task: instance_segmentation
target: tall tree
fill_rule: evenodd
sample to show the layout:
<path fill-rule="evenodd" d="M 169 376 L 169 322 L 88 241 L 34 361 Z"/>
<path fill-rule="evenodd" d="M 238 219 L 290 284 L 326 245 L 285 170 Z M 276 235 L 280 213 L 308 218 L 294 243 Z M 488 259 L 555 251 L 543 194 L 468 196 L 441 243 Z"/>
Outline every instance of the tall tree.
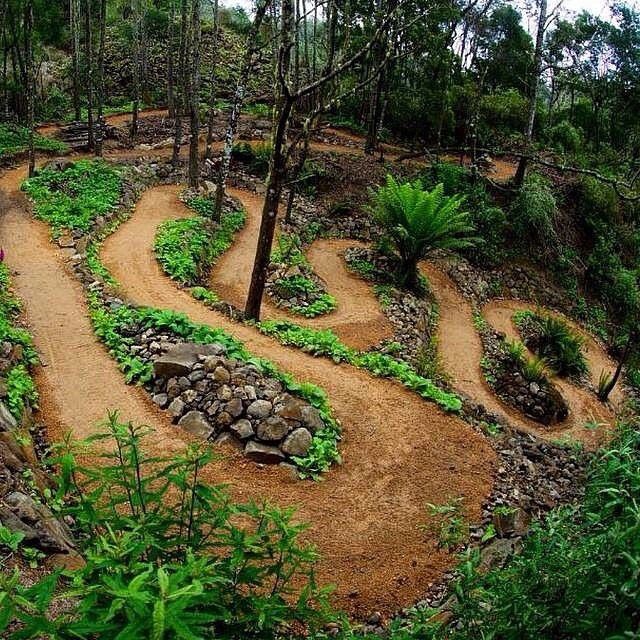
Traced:
<path fill-rule="evenodd" d="M 80 9 L 79 0 L 69 0 L 70 26 L 72 49 L 72 97 L 74 112 L 74 119 L 78 122 L 81 118 L 80 89 L 80 30 L 79 23 Z"/>
<path fill-rule="evenodd" d="M 28 173 L 29 177 L 33 176 L 35 172 L 35 153 L 34 134 L 35 96 L 36 90 L 33 33 L 33 0 L 26 0 L 24 8 L 24 37 L 26 72 L 27 123 L 29 132 L 28 149 Z"/>
<path fill-rule="evenodd" d="M 94 68 L 92 37 L 92 12 L 91 8 L 92 0 L 85 0 L 84 23 L 85 51 L 85 74 L 87 102 L 87 118 L 88 140 L 88 148 L 93 149 L 95 144 L 94 137 L 93 98 L 93 66 Z"/>
<path fill-rule="evenodd" d="M 527 126 L 525 132 L 525 153 L 521 156 L 514 179 L 515 186 L 521 186 L 524 182 L 526 174 L 528 160 L 527 156 L 532 142 L 536 114 L 537 102 L 541 80 L 543 56 L 544 42 L 547 25 L 547 0 L 539 0 L 539 9 L 533 67 L 530 79 L 528 113 Z"/>
<path fill-rule="evenodd" d="M 199 100 L 200 78 L 200 5 L 199 0 L 192 0 L 191 6 L 190 45 L 190 63 L 188 93 L 189 91 L 190 132 L 189 165 L 188 171 L 189 183 L 190 187 L 197 187 L 199 183 Z"/>
<path fill-rule="evenodd" d="M 181 0 L 180 24 L 179 45 L 179 52 L 178 89 L 176 97 L 176 110 L 174 124 L 174 139 L 172 157 L 172 163 L 175 167 L 178 164 L 182 139 L 182 120 L 186 110 L 187 95 L 186 94 L 186 68 L 188 25 L 188 4 L 187 0 Z"/>
<path fill-rule="evenodd" d="M 105 97 L 105 36 L 107 16 L 107 0 L 100 0 L 99 9 L 99 33 L 98 56 L 98 63 L 97 68 L 98 72 L 97 93 L 97 132 L 95 148 L 95 152 L 97 156 L 102 156 L 104 131 L 103 113 Z"/>

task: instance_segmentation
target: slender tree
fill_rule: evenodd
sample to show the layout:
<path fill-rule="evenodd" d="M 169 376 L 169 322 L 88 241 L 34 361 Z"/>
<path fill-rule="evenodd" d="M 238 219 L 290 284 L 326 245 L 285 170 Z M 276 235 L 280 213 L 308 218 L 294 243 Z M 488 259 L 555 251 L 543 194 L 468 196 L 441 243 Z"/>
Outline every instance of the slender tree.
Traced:
<path fill-rule="evenodd" d="M 98 72 L 97 95 L 97 124 L 98 122 L 95 150 L 96 156 L 102 156 L 104 131 L 103 122 L 103 114 L 105 95 L 105 37 L 107 14 L 107 0 L 100 0 L 99 11 L 99 34 L 98 57 Z"/>
<path fill-rule="evenodd" d="M 220 22 L 219 15 L 219 0 L 213 0 L 212 5 L 214 24 L 212 39 L 212 64 L 210 82 L 211 86 L 210 91 L 209 107 L 207 129 L 206 150 L 205 154 L 207 158 L 212 158 L 212 150 L 214 126 L 215 120 L 217 91 L 216 93 L 216 65 L 218 57 L 219 37 Z"/>
<path fill-rule="evenodd" d="M 24 8 L 24 33 L 26 74 L 27 124 L 29 132 L 28 145 L 28 173 L 29 177 L 33 176 L 35 172 L 34 116 L 35 112 L 35 95 L 36 91 L 35 78 L 35 70 L 33 36 L 33 0 L 26 0 Z"/>
<path fill-rule="evenodd" d="M 190 187 L 198 187 L 199 181 L 199 99 L 200 77 L 200 5 L 199 0 L 192 0 L 191 11 L 190 46 L 189 99 L 190 125 L 189 170 L 188 168 L 189 183 Z"/>
<path fill-rule="evenodd" d="M 94 68 L 92 37 L 92 19 L 91 4 L 92 0 L 85 0 L 84 25 L 85 49 L 85 73 L 87 100 L 87 118 L 88 140 L 87 144 L 89 149 L 93 149 L 95 144 L 94 135 L 93 100 L 93 66 Z"/>
<path fill-rule="evenodd" d="M 80 121 L 81 117 L 80 88 L 80 32 L 79 23 L 80 9 L 79 0 L 69 0 L 70 26 L 72 49 L 72 97 L 74 112 L 74 117 L 76 121 Z"/>
<path fill-rule="evenodd" d="M 175 0 L 170 0 L 170 6 L 168 27 L 167 40 L 167 101 L 169 118 L 175 118 L 176 109 L 175 100 L 175 88 L 174 65 L 174 54 L 175 8 Z"/>
<path fill-rule="evenodd" d="M 179 41 L 179 61 L 178 90 L 176 100 L 176 109 L 174 127 L 174 140 L 172 156 L 172 163 L 175 167 L 178 163 L 182 141 L 182 121 L 184 113 L 187 99 L 186 94 L 186 60 L 187 46 L 188 24 L 188 5 L 187 0 L 181 0 L 180 30 Z"/>

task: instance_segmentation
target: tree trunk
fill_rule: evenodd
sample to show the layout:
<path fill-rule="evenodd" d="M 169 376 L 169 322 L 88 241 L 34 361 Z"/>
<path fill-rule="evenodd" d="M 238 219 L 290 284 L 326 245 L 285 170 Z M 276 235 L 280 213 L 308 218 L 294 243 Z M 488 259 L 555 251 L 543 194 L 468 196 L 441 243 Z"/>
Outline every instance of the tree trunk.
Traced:
<path fill-rule="evenodd" d="M 171 0 L 167 39 L 167 102 L 169 118 L 175 118 L 175 84 L 174 71 L 173 54 L 175 19 L 175 0 Z"/>
<path fill-rule="evenodd" d="M 259 320 L 261 304 L 264 291 L 276 224 L 283 184 L 286 178 L 286 156 L 284 152 L 284 147 L 288 123 L 293 104 L 289 100 L 285 100 L 281 106 L 277 125 L 272 140 L 273 147 L 271 165 L 266 184 L 266 194 L 262 212 L 261 223 L 250 285 L 244 314 L 250 319 Z"/>
<path fill-rule="evenodd" d="M 524 183 L 527 167 L 527 160 L 526 156 L 529 152 L 532 140 L 536 113 L 537 99 L 542 69 L 542 62 L 544 43 L 544 37 L 547 24 L 547 0 L 540 0 L 540 9 L 537 28 L 536 41 L 534 56 L 534 63 L 531 80 L 528 118 L 527 127 L 525 133 L 525 152 L 520 159 L 514 180 L 515 185 L 519 187 Z"/>
<path fill-rule="evenodd" d="M 287 82 L 287 76 L 290 70 L 291 52 L 294 43 L 295 13 L 293 0 L 282 0 L 281 9 L 281 33 L 276 76 L 277 98 L 272 139 L 272 150 L 269 173 L 266 182 L 266 194 L 262 212 L 261 223 L 250 285 L 244 314 L 250 319 L 259 320 L 260 312 L 272 247 L 283 184 L 286 179 L 287 169 L 287 155 L 285 151 L 286 135 L 295 100 L 290 94 Z"/>
<path fill-rule="evenodd" d="M 35 148 L 34 139 L 35 85 L 33 44 L 33 4 L 32 0 L 27 0 L 24 11 L 25 51 L 25 57 L 27 80 L 26 92 L 27 104 L 27 123 L 29 131 L 28 150 L 28 174 L 30 178 L 35 174 Z"/>
<path fill-rule="evenodd" d="M 87 91 L 87 107 L 88 149 L 94 149 L 94 132 L 93 109 L 93 61 L 92 36 L 91 0 L 86 0 L 84 24 L 85 30 L 85 55 Z"/>
<path fill-rule="evenodd" d="M 269 0 L 263 0 L 256 8 L 256 14 L 247 38 L 245 51 L 228 121 L 218 174 L 214 212 L 213 216 L 216 221 L 220 219 L 228 174 L 229 172 L 234 141 L 241 110 L 243 105 L 247 83 L 252 69 L 254 55 L 257 48 L 257 39 L 259 31 L 269 5 Z"/>
<path fill-rule="evenodd" d="M 74 118 L 77 122 L 81 120 L 80 87 L 80 78 L 79 80 L 80 67 L 79 12 L 80 14 L 79 0 L 70 0 L 69 4 L 70 16 L 70 25 L 72 45 L 72 96 L 74 112 Z"/>
<path fill-rule="evenodd" d="M 141 88 L 141 33 L 142 9 L 140 5 L 141 0 L 134 0 L 134 13 L 133 18 L 134 22 L 133 43 L 133 89 L 132 112 L 132 121 L 130 133 L 131 140 L 134 140 L 138 134 L 139 118 L 139 112 Z"/>
<path fill-rule="evenodd" d="M 607 401 L 610 394 L 616 385 L 621 375 L 624 366 L 631 352 L 632 344 L 638 340 L 634 330 L 630 330 L 625 347 L 617 365 L 616 369 L 612 378 L 598 394 L 599 399 L 603 402 Z"/>
<path fill-rule="evenodd" d="M 104 75 L 105 59 L 105 38 L 106 22 L 107 0 L 100 0 L 99 27 L 98 75 L 98 93 L 97 116 L 97 132 L 95 150 L 96 156 L 102 156 L 103 152 L 104 125 L 103 112 L 105 96 L 105 79 Z"/>
<path fill-rule="evenodd" d="M 212 53 L 213 67 L 211 71 L 211 86 L 207 130 L 206 149 L 205 156 L 210 159 L 213 156 L 212 149 L 215 118 L 216 93 L 216 70 L 217 52 L 219 45 L 218 37 L 219 35 L 219 0 L 213 0 L 214 23 L 213 38 L 213 51 Z"/>
<path fill-rule="evenodd" d="M 191 57 L 189 91 L 190 126 L 189 171 L 189 186 L 195 188 L 199 186 L 199 98 L 200 76 L 199 66 L 200 62 L 200 11 L 199 0 L 192 0 L 191 31 Z"/>
<path fill-rule="evenodd" d="M 176 102 L 176 109 L 174 131 L 174 140 L 172 156 L 172 165 L 177 166 L 179 160 L 180 150 L 182 142 L 182 119 L 186 101 L 185 79 L 186 71 L 186 53 L 188 24 L 187 9 L 187 0 L 182 0 L 181 5 L 180 39 L 179 52 L 179 85 L 178 98 Z"/>

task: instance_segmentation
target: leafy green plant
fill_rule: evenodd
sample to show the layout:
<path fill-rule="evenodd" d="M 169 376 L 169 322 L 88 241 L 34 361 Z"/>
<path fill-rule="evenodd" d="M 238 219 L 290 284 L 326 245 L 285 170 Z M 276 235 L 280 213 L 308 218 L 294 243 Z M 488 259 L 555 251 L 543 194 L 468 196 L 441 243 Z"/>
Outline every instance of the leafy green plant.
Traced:
<path fill-rule="evenodd" d="M 0 157 L 4 157 L 27 151 L 29 143 L 29 129 L 21 126 L 5 123 L 0 125 Z M 69 148 L 65 143 L 54 139 L 45 137 L 35 132 L 34 137 L 34 145 L 36 150 L 39 151 L 62 154 L 67 152 Z"/>
<path fill-rule="evenodd" d="M 56 571 L 27 588 L 19 583 L 19 573 L 0 577 L 0 633 L 10 640 L 48 636 L 64 640 L 74 638 L 209 638 L 274 638 L 282 627 L 302 619 L 312 634 L 332 619 L 326 602 L 327 590 L 316 587 L 313 572 L 317 551 L 299 540 L 306 526 L 295 522 L 293 509 L 280 509 L 267 504 L 234 504 L 224 486 L 210 486 L 201 481 L 202 468 L 212 460 L 209 451 L 191 447 L 182 454 L 153 458 L 145 452 L 144 439 L 152 433 L 148 428 L 120 422 L 116 414 L 110 414 L 106 429 L 82 446 L 102 444 L 92 467 L 81 467 L 75 462 L 78 449 L 69 443 L 61 449 L 55 462 L 60 469 L 59 495 L 66 497 L 65 514 L 74 520 L 86 565 L 68 574 L 71 582 L 64 582 Z M 55 606 L 59 599 L 66 602 L 65 607 Z"/>
<path fill-rule="evenodd" d="M 525 353 L 525 345 L 521 341 L 517 340 L 506 340 L 504 344 L 507 355 L 513 364 L 519 367 L 523 364 L 526 358 Z"/>
<path fill-rule="evenodd" d="M 547 381 L 548 365 L 546 360 L 535 355 L 529 357 L 525 357 L 521 366 L 522 374 L 527 381 L 541 383 Z"/>
<path fill-rule="evenodd" d="M 458 196 L 445 196 L 442 182 L 432 190 L 426 192 L 421 181 L 417 181 L 400 184 L 389 174 L 385 184 L 369 194 L 372 202 L 369 210 L 374 219 L 381 225 L 395 246 L 401 260 L 400 277 L 404 285 L 410 288 L 416 288 L 419 282 L 417 269 L 418 261 L 426 256 L 432 249 L 457 249 L 470 246 L 475 241 L 470 237 L 473 230 L 468 213 L 461 211 L 463 198 Z"/>
<path fill-rule="evenodd" d="M 37 217 L 47 222 L 52 228 L 55 235 L 59 235 L 63 229 L 88 231 L 96 217 L 107 214 L 115 209 L 120 196 L 122 181 L 119 169 L 101 160 L 79 160 L 62 171 L 52 168 L 45 168 L 23 183 L 22 188 L 35 202 L 34 210 Z"/>
<path fill-rule="evenodd" d="M 33 380 L 24 364 L 19 364 L 12 367 L 7 374 L 6 381 L 7 405 L 10 411 L 18 420 L 22 415 L 27 404 L 33 408 L 37 407 L 38 394 Z"/>
<path fill-rule="evenodd" d="M 427 506 L 430 523 L 420 527 L 436 535 L 440 546 L 450 551 L 458 547 L 469 538 L 469 527 L 468 522 L 464 514 L 463 502 L 463 498 L 455 498 L 444 504 L 438 505 L 429 503 Z"/>
<path fill-rule="evenodd" d="M 10 552 L 15 553 L 18 549 L 21 542 L 25 539 L 25 534 L 19 531 L 12 531 L 3 525 L 0 525 L 0 547 L 6 547 Z"/>

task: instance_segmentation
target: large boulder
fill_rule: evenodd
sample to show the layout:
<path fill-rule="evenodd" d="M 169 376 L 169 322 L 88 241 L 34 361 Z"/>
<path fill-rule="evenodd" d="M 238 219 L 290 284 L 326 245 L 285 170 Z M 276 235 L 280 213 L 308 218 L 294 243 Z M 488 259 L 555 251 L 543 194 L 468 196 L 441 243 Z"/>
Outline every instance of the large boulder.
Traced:
<path fill-rule="evenodd" d="M 199 411 L 192 410 L 188 412 L 179 420 L 178 425 L 188 432 L 195 436 L 206 440 L 213 434 L 214 430 L 207 420 L 204 414 Z"/>
<path fill-rule="evenodd" d="M 215 344 L 207 345 L 188 343 L 178 343 L 172 347 L 163 355 L 158 358 L 154 363 L 154 373 L 156 377 L 169 378 L 173 377 L 188 376 L 192 368 L 199 360 L 200 356 L 205 356 L 218 355 L 221 347 Z"/>
<path fill-rule="evenodd" d="M 283 452 L 291 456 L 302 457 L 306 455 L 311 445 L 312 439 L 311 433 L 305 428 L 298 428 L 293 431 L 287 436 L 282 445 L 281 448 Z"/>
<path fill-rule="evenodd" d="M 259 439 L 266 441 L 274 442 L 282 440 L 290 430 L 290 426 L 288 422 L 279 416 L 270 416 L 258 424 L 257 429 L 257 434 Z"/>
<path fill-rule="evenodd" d="M 17 422 L 16 420 L 4 403 L 0 401 L 0 431 L 11 431 L 17 427 Z"/>

